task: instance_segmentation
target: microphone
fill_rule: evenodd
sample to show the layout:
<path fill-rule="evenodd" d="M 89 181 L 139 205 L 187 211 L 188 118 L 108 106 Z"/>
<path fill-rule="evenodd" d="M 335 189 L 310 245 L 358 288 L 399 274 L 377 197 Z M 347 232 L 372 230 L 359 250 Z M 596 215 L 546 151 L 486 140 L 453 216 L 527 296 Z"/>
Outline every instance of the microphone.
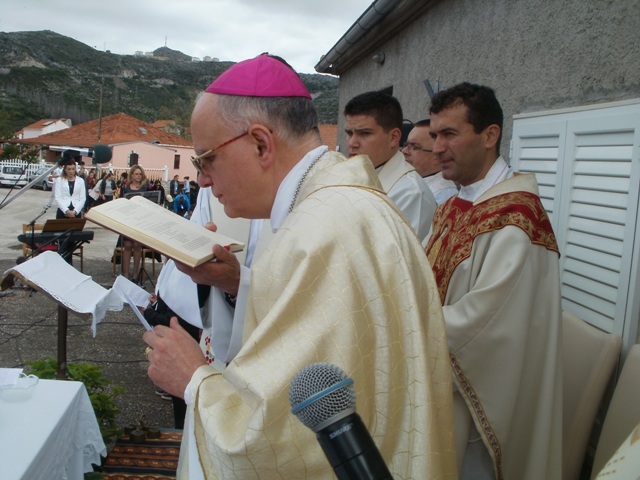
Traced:
<path fill-rule="evenodd" d="M 87 156 L 91 157 L 94 164 L 101 164 L 109 162 L 112 157 L 112 151 L 110 147 L 102 144 L 99 144 L 90 149 Z M 66 149 L 58 160 L 58 165 L 66 164 L 68 161 L 78 159 L 82 156 L 80 151 L 72 149 Z"/>
<path fill-rule="evenodd" d="M 93 151 L 90 156 L 93 158 L 93 163 L 99 164 L 106 163 L 110 161 L 112 157 L 112 152 L 111 148 L 106 145 L 99 144 L 93 147 Z"/>
<path fill-rule="evenodd" d="M 66 163 L 79 157 L 81 157 L 81 155 L 79 151 L 72 149 L 66 149 L 68 150 L 64 150 L 63 154 L 61 156 L 58 160 L 57 165 L 62 166 L 66 164 Z"/>
<path fill-rule="evenodd" d="M 339 480 L 374 480 L 393 479 L 379 451 L 361 419 L 355 411 L 355 392 L 352 381 L 340 367 L 324 362 L 307 365 L 297 373 L 290 385 L 289 396 L 292 411 L 304 425 L 316 432 L 316 436 L 336 475 Z"/>

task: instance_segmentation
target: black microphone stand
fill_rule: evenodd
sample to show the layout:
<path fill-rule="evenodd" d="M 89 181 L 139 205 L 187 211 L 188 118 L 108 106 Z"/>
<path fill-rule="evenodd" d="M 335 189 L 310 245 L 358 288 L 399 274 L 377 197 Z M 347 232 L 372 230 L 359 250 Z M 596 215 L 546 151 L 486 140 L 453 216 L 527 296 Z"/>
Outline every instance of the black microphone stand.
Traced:
<path fill-rule="evenodd" d="M 28 225 L 30 228 L 31 246 L 35 247 L 35 225 L 37 220 L 45 214 L 50 206 L 46 204 L 43 208 L 42 212 L 29 222 Z M 31 254 L 28 256 L 30 257 L 34 256 L 36 249 L 37 248 L 32 248 Z M 50 241 L 51 242 L 47 242 L 47 244 L 52 242 Z"/>

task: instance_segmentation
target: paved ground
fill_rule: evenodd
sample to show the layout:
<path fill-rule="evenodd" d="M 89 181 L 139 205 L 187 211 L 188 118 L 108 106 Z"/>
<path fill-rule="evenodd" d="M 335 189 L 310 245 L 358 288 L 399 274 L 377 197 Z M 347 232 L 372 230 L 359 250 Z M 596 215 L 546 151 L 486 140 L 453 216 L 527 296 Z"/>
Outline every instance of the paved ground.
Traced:
<path fill-rule="evenodd" d="M 103 322 L 99 324 L 97 336 L 92 337 L 89 321 L 70 313 L 67 340 L 67 362 L 91 362 L 102 366 L 106 377 L 114 383 L 126 387 L 127 393 L 117 401 L 120 409 L 119 422 L 121 426 L 138 421 L 143 414 L 149 423 L 162 427 L 173 428 L 173 415 L 170 401 L 163 400 L 154 394 L 154 387 L 146 374 L 146 362 L 143 352 L 145 346 L 141 339 L 143 328 L 131 312 L 125 309 L 121 312 L 109 312 Z M 48 355 L 57 357 L 57 304 L 40 293 L 28 291 L 22 288 L 13 288 L 0 293 L 0 367 L 23 367 L 28 362 L 40 359 Z M 0 271 L 4 272 L 16 264 L 16 258 L 22 254 L 22 248 L 16 237 L 22 230 L 22 223 L 28 223 L 39 215 L 50 196 L 50 192 L 31 189 L 0 210 Z M 94 240 L 84 246 L 84 272 L 106 288 L 110 288 L 114 280 L 110 258 L 117 238 L 115 234 L 88 222 L 85 227 L 95 231 Z M 49 218 L 55 218 L 55 205 L 37 221 L 42 223 Z M 0 205 L 9 189 L 0 187 Z M 149 292 L 153 290 L 153 284 L 148 280 L 144 286 Z M 74 266 L 79 269 L 79 262 L 74 259 Z M 156 268 L 156 278 L 160 270 Z"/>

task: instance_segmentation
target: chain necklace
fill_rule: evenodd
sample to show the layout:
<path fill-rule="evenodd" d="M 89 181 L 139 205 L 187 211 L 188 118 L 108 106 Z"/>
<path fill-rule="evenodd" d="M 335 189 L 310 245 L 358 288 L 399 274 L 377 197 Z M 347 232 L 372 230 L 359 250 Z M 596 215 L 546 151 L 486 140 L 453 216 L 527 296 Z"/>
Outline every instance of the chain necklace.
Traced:
<path fill-rule="evenodd" d="M 301 187 L 309 172 L 312 168 L 317 162 L 327 151 L 323 149 L 319 155 L 311 162 L 303 174 L 298 183 L 296 187 L 294 195 L 292 201 L 288 210 L 288 213 L 291 213 L 297 200 Z"/>

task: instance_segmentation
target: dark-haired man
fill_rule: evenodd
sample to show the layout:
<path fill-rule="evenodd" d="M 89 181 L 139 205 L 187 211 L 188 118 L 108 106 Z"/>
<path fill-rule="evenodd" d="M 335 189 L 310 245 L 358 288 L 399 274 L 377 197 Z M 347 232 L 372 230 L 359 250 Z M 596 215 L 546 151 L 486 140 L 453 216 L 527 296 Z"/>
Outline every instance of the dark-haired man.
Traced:
<path fill-rule="evenodd" d="M 407 139 L 402 149 L 406 161 L 412 165 L 423 179 L 432 192 L 437 204 L 440 205 L 449 198 L 459 192 L 455 182 L 443 178 L 440 165 L 437 158 L 433 153 L 433 140 L 430 135 L 430 119 L 424 119 L 415 123 L 413 128 L 409 132 Z"/>
<path fill-rule="evenodd" d="M 443 177 L 461 184 L 460 193 L 443 204 L 436 213 L 426 251 L 436 277 L 445 315 L 448 341 L 456 388 L 454 395 L 457 452 L 461 479 L 510 479 L 529 480 L 561 478 L 562 442 L 561 323 L 558 248 L 549 220 L 540 200 L 534 175 L 514 174 L 499 153 L 503 115 L 493 90 L 487 87 L 463 83 L 434 95 L 430 111 L 433 151 L 441 165 Z"/>
<path fill-rule="evenodd" d="M 179 175 L 174 175 L 173 179 L 170 181 L 169 188 L 169 194 L 173 197 L 175 198 L 180 192 L 180 188 Z"/>
<path fill-rule="evenodd" d="M 428 233 L 437 204 L 432 193 L 412 166 L 407 162 L 399 149 L 402 132 L 403 115 L 401 106 L 396 98 L 384 92 L 374 91 L 361 94 L 350 100 L 344 108 L 345 129 L 348 139 L 348 155 L 366 155 L 370 158 L 384 190 L 392 201 L 408 220 L 421 241 L 425 238 Z"/>
<path fill-rule="evenodd" d="M 449 369 L 441 308 L 426 256 L 412 229 L 386 198 L 369 159 L 361 155 L 348 159 L 322 145 L 311 95 L 291 67 L 267 54 L 233 65 L 207 88 L 194 109 L 191 126 L 199 185 L 209 188 L 230 217 L 265 219 L 272 232 L 267 243 L 261 233 L 250 270 L 240 268 L 233 254 L 217 244 L 213 250 L 216 260 L 194 268 L 177 265 L 198 284 L 218 286 L 210 291 L 210 299 L 236 303 L 232 321 L 224 323 L 213 308 L 212 342 L 227 336 L 238 347 L 232 354 L 209 365 L 200 348 L 173 319 L 170 328 L 161 326 L 143 336 L 150 347 L 148 373 L 157 385 L 175 395 L 184 396 L 188 407 L 179 471 L 179 478 L 327 479 L 333 472 L 312 431 L 292 417 L 288 396 L 290 382 L 302 367 L 321 361 L 336 364 L 354 380 L 359 412 L 395 478 L 456 478 Z M 223 270 L 231 273 L 226 284 L 220 278 Z M 226 354 L 214 347 L 214 357 Z"/>

